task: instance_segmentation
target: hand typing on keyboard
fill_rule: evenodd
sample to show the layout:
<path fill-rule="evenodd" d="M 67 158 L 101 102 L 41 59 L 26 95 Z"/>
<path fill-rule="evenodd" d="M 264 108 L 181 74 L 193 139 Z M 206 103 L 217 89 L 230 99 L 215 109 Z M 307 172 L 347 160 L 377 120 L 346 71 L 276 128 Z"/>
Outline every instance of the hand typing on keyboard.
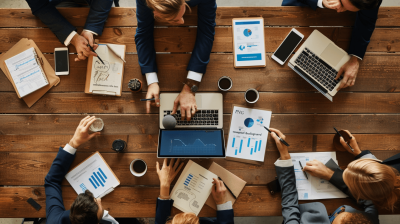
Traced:
<path fill-rule="evenodd" d="M 359 61 L 361 60 L 354 56 L 352 56 L 349 60 L 349 61 L 344 64 L 339 71 L 335 79 L 339 79 L 339 77 L 343 75 L 343 78 L 341 83 L 337 90 L 339 91 L 339 90 L 350 86 L 354 86 L 358 71 L 359 67 Z"/>
<path fill-rule="evenodd" d="M 195 97 L 194 93 L 192 93 L 188 85 L 184 85 L 184 86 L 181 92 L 175 100 L 173 109 L 172 114 L 176 114 L 178 106 L 180 105 L 181 116 L 181 120 L 185 120 L 190 121 L 191 119 L 195 114 L 197 110 L 196 100 Z"/>

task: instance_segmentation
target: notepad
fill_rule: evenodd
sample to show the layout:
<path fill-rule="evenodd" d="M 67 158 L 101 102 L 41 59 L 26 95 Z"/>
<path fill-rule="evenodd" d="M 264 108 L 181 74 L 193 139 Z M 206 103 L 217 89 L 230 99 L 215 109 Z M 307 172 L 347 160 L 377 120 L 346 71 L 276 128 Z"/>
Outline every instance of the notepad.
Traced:
<path fill-rule="evenodd" d="M 32 47 L 4 61 L 14 83 L 19 96 L 21 98 L 44 87 L 48 85 L 49 83 L 41 65 L 40 61 L 37 56 L 35 49 Z"/>
<path fill-rule="evenodd" d="M 103 158 L 99 152 L 97 152 L 91 156 L 77 166 L 64 176 L 71 185 L 77 194 L 83 193 L 87 190 L 93 193 L 95 198 L 101 198 L 110 193 L 120 184 L 120 182 Z"/>

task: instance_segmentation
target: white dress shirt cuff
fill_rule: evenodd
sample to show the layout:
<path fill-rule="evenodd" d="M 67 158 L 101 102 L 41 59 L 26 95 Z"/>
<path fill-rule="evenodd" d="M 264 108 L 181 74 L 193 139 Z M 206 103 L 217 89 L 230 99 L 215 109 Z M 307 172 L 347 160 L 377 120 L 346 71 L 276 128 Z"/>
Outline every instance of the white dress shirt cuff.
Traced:
<path fill-rule="evenodd" d="M 158 198 L 160 200 L 173 200 L 169 198 L 170 199 L 166 199 Z"/>
<path fill-rule="evenodd" d="M 158 79 L 157 74 L 156 72 L 153 72 L 149 73 L 145 73 L 146 78 L 147 82 L 147 85 L 149 85 L 156 82 L 158 83 L 159 82 Z"/>
<path fill-rule="evenodd" d="M 98 34 L 90 30 L 84 29 L 83 30 L 81 34 L 86 31 L 91 33 L 97 36 Z"/>
<path fill-rule="evenodd" d="M 102 220 L 103 220 L 111 222 L 113 224 L 119 224 L 118 221 L 116 221 L 110 214 L 109 216 L 109 212 L 106 210 L 105 209 L 103 215 Z"/>
<path fill-rule="evenodd" d="M 320 8 L 324 8 L 323 4 L 323 0 L 318 0 L 317 6 Z"/>
<path fill-rule="evenodd" d="M 230 201 L 227 202 L 223 204 L 217 205 L 217 209 L 218 211 L 229 210 L 233 208 L 232 206 L 232 202 Z"/>
<path fill-rule="evenodd" d="M 69 36 L 68 36 L 64 42 L 64 45 L 67 46 L 69 45 L 72 39 L 75 35 L 76 34 L 78 33 L 76 31 L 72 31 Z"/>
<path fill-rule="evenodd" d="M 350 54 L 348 55 L 353 56 L 359 58 L 357 59 L 363 60 L 363 59 L 356 55 Z"/>
<path fill-rule="evenodd" d="M 77 149 L 74 148 L 68 144 L 67 143 L 63 149 L 69 153 L 73 155 L 75 154 Z"/>
<path fill-rule="evenodd" d="M 293 163 L 291 159 L 285 160 L 278 159 L 274 164 L 275 166 L 282 167 L 289 167 L 293 166 Z"/>
<path fill-rule="evenodd" d="M 187 79 L 189 79 L 199 82 L 201 82 L 203 74 L 204 73 L 199 73 L 191 71 L 189 71 L 187 77 Z"/>

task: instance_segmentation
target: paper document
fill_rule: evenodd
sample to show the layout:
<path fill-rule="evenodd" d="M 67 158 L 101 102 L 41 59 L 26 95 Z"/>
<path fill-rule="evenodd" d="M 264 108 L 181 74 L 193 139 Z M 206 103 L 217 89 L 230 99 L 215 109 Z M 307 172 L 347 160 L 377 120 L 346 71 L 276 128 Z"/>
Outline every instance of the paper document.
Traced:
<path fill-rule="evenodd" d="M 233 30 L 235 61 L 235 67 L 261 66 L 266 66 L 265 53 L 264 28 L 263 19 L 261 18 L 255 18 L 253 19 L 233 19 Z"/>
<path fill-rule="evenodd" d="M 96 52 L 102 60 L 104 64 L 100 61 L 98 57 L 93 57 L 93 61 L 91 71 L 91 76 L 89 92 L 112 95 L 116 95 L 121 92 L 121 88 L 123 69 L 122 61 L 110 50 L 108 49 L 107 45 L 103 44 L 99 44 L 98 49 L 97 47 Z M 111 48 L 123 58 L 125 58 L 125 45 L 108 44 Z"/>
<path fill-rule="evenodd" d="M 171 192 L 171 197 L 174 201 L 173 206 L 184 212 L 190 212 L 194 213 L 198 215 L 205 203 L 210 194 L 211 194 L 213 178 L 217 178 L 219 177 L 201 166 L 195 163 L 190 159 L 186 166 L 182 172 L 179 178 Z"/>
<path fill-rule="evenodd" d="M 86 190 L 90 190 L 93 194 L 95 198 L 101 198 L 103 197 L 112 191 L 120 184 L 119 180 L 116 177 L 99 153 L 97 152 L 84 161 L 68 173 L 65 177 L 70 184 L 76 192 L 78 194 L 82 193 Z"/>
<path fill-rule="evenodd" d="M 226 148 L 226 156 L 236 158 L 256 161 L 260 162 L 264 162 L 265 151 L 267 143 L 268 135 L 268 131 L 263 127 L 265 126 L 269 128 L 272 113 L 271 111 L 234 106 L 233 109 L 230 128 L 229 132 L 229 136 Z"/>
<path fill-rule="evenodd" d="M 38 59 L 34 48 L 32 47 L 4 61 L 13 80 L 19 95 L 21 98 L 49 84 L 46 76 L 43 71 Z"/>
<path fill-rule="evenodd" d="M 315 159 L 320 161 L 324 164 L 332 158 L 337 164 L 336 156 L 336 152 L 313 152 L 311 153 L 290 153 L 291 158 L 293 163 L 296 177 L 296 188 L 297 186 L 299 200 L 314 200 L 318 199 L 339 198 L 345 198 L 348 196 L 326 180 L 311 176 L 310 174 L 307 174 L 308 180 L 305 176 L 300 166 L 299 161 L 301 162 L 303 167 L 305 167 L 307 162 Z"/>

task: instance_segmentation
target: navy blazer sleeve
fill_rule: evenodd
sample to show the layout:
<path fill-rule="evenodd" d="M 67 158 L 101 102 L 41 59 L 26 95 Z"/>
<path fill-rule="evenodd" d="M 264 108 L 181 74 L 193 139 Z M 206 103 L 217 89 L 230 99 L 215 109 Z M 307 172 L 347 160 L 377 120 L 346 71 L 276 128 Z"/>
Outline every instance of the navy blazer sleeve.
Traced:
<path fill-rule="evenodd" d="M 171 214 L 171 211 L 174 200 L 163 200 L 157 199 L 156 210 L 155 224 L 165 224 L 168 218 Z"/>
<path fill-rule="evenodd" d="M 111 9 L 113 2 L 113 0 L 90 0 L 92 1 L 88 1 L 90 5 L 90 10 L 84 26 L 84 29 L 90 30 L 100 35 L 102 34 L 104 26 L 108 17 L 108 15 Z"/>
<path fill-rule="evenodd" d="M 66 152 L 61 146 L 57 155 L 48 173 L 45 178 L 45 182 L 46 206 L 46 213 L 47 223 L 60 224 L 70 224 L 69 213 L 70 212 L 65 209 L 62 197 L 61 183 L 69 169 L 75 157 L 76 156 Z"/>
<path fill-rule="evenodd" d="M 220 224 L 234 224 L 234 214 L 233 209 L 231 209 L 227 210 L 217 211 L 217 223 Z"/>
<path fill-rule="evenodd" d="M 295 6 L 310 7 L 314 10 L 316 10 L 318 7 L 318 0 L 283 0 L 282 2 L 282 6 Z"/>

